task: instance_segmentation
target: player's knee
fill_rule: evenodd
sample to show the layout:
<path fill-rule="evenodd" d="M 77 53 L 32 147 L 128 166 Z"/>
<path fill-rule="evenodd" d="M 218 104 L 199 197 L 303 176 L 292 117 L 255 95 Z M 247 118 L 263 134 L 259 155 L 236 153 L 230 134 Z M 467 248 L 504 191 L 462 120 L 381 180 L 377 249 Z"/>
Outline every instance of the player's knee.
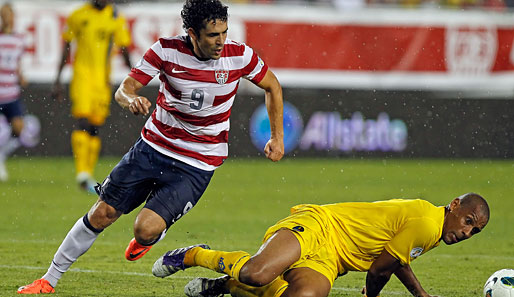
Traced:
<path fill-rule="evenodd" d="M 111 224 L 117 220 L 122 213 L 118 211 L 111 206 L 110 206 L 105 203 L 99 202 L 101 203 L 96 203 L 92 209 L 89 214 L 89 219 L 90 223 L 94 228 L 99 229 L 104 229 L 111 225 Z"/>
<path fill-rule="evenodd" d="M 250 262 L 251 260 L 245 264 L 241 269 L 239 275 L 239 279 L 241 282 L 251 286 L 259 287 L 264 286 L 272 282 L 277 276 L 267 270 L 264 266 L 260 265 Z"/>
<path fill-rule="evenodd" d="M 86 132 L 90 135 L 93 136 L 98 136 L 99 132 L 99 126 L 91 124 L 87 118 L 79 118 L 77 121 L 77 125 L 76 130 L 78 130 Z"/>
<path fill-rule="evenodd" d="M 139 244 L 146 245 L 151 245 L 158 241 L 163 231 L 165 231 L 167 226 L 165 220 L 158 214 L 151 210 L 147 208 L 143 208 L 136 218 L 134 225 L 134 236 L 136 240 Z"/>
<path fill-rule="evenodd" d="M 84 118 L 81 118 L 77 119 L 77 125 L 75 129 L 87 132 L 89 129 L 90 124 L 89 123 L 88 119 Z"/>
<path fill-rule="evenodd" d="M 99 126 L 94 125 L 90 125 L 90 126 L 87 132 L 91 135 L 89 136 L 98 136 L 99 132 Z"/>
<path fill-rule="evenodd" d="M 17 137 L 19 137 L 21 134 L 24 127 L 23 117 L 17 117 L 11 120 L 12 129 L 12 133 Z"/>
<path fill-rule="evenodd" d="M 135 224 L 134 227 L 134 236 L 137 242 L 143 245 L 150 245 L 154 243 L 159 238 L 161 234 L 164 230 L 160 230 L 162 229 L 154 226 L 150 226 L 145 224 Z"/>

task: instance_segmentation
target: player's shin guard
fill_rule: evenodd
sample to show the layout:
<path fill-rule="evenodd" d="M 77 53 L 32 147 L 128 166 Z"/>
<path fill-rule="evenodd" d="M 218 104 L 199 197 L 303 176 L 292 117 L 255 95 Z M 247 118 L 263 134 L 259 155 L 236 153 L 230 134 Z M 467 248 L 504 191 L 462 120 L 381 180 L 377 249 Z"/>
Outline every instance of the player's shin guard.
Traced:
<path fill-rule="evenodd" d="M 213 250 L 209 250 L 201 248 L 194 248 L 187 252 L 184 260 L 184 264 L 190 266 L 199 266 L 213 270 L 220 273 L 224 273 L 232 277 L 237 280 L 239 280 L 239 273 L 244 264 L 250 259 L 250 255 L 246 252 L 242 251 L 230 252 L 226 252 Z"/>
<path fill-rule="evenodd" d="M 87 215 L 79 219 L 71 229 L 65 238 L 55 254 L 51 264 L 46 274 L 42 278 L 50 282 L 51 287 L 55 287 L 62 274 L 67 271 L 72 264 L 83 254 L 90 248 L 102 230 L 95 229 L 89 222 Z"/>

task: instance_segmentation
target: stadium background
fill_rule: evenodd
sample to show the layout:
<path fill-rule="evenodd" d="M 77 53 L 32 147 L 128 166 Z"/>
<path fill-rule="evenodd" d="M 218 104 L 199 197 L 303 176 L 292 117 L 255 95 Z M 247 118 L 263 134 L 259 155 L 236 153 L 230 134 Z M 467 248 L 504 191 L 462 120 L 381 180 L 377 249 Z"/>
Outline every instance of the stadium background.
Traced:
<path fill-rule="evenodd" d="M 218 248 L 255 252 L 266 228 L 287 214 L 291 205 L 302 203 L 330 203 L 342 201 L 371 201 L 396 197 L 421 197 L 441 206 L 457 195 L 471 191 L 483 194 L 490 202 L 493 215 L 487 229 L 475 238 L 456 247 L 441 246 L 413 263 L 413 269 L 426 289 L 439 296 L 465 297 L 481 295 L 483 283 L 495 269 L 512 267 L 514 244 L 512 184 L 514 177 L 514 66 L 513 62 L 514 16 L 507 6 L 509 1 L 343 1 L 231 1 L 230 37 L 253 45 L 276 73 L 284 87 L 288 153 L 282 162 L 272 163 L 262 157 L 259 146 L 266 133 L 266 123 L 260 112 L 264 94 L 249 84 L 242 82 L 233 110 L 229 159 L 219 170 L 199 204 L 172 228 L 164 241 L 137 263 L 123 261 L 123 251 L 132 236 L 132 226 L 136 212 L 120 218 L 65 275 L 57 288 L 58 296 L 182 296 L 182 289 L 186 282 L 199 275 L 212 276 L 217 274 L 193 269 L 164 280 L 153 278 L 149 270 L 156 257 L 169 249 L 204 242 Z M 72 225 L 91 205 L 96 197 L 79 191 L 75 184 L 69 138 L 74 122 L 69 115 L 69 101 L 56 102 L 49 95 L 60 55 L 60 30 L 68 13 L 83 1 L 16 1 L 16 31 L 25 34 L 28 50 L 22 65 L 30 83 L 22 96 L 28 111 L 38 116 L 42 124 L 41 144 L 30 150 L 21 149 L 7 163 L 11 180 L 0 185 L 3 212 L 0 218 L 0 296 L 16 296 L 16 288 L 42 276 L 53 254 Z M 178 16 L 180 1 L 119 1 L 118 7 L 129 19 L 134 43 L 130 49 L 134 64 L 157 36 L 183 33 Z M 112 115 L 101 132 L 104 144 L 95 177 L 102 180 L 139 135 L 144 118 L 131 116 L 113 102 Z M 337 280 L 330 296 L 358 296 L 366 274 L 351 273 Z M 381 296 L 410 296 L 399 282 L 393 278 Z M 114 57 L 113 87 L 128 73 L 119 57 Z M 153 84 L 143 91 L 151 99 L 158 85 Z M 71 68 L 67 66 L 64 81 L 69 80 Z"/>
<path fill-rule="evenodd" d="M 365 8 L 332 9 L 335 4 L 325 1 L 278 1 L 273 4 L 233 4 L 230 9 L 231 19 L 229 37 L 251 44 L 276 73 L 285 90 L 285 98 L 298 112 L 286 128 L 290 138 L 286 140 L 290 156 L 466 157 L 514 158 L 514 99 L 514 49 L 514 19 L 507 8 L 485 6 L 458 10 L 449 9 L 444 3 L 436 6 L 434 1 L 420 2 L 417 9 L 407 9 L 397 5 L 380 5 L 371 1 Z M 33 155 L 71 155 L 68 134 L 75 123 L 69 116 L 69 102 L 55 102 L 49 95 L 60 55 L 61 44 L 60 35 L 67 14 L 82 2 L 36 1 L 16 1 L 17 14 L 16 31 L 25 34 L 29 53 L 24 57 L 23 66 L 30 83 L 23 95 L 27 109 L 42 120 L 42 144 L 26 154 Z M 181 4 L 173 2 L 131 2 L 118 4 L 119 10 L 127 16 L 132 34 L 131 56 L 134 64 L 157 37 L 183 33 L 178 13 Z M 262 149 L 261 141 L 266 132 L 265 121 L 254 118 L 253 127 L 250 120 L 263 101 L 263 94 L 250 84 L 243 82 L 233 109 L 230 149 L 231 157 L 258 156 Z M 114 103 L 107 125 L 101 132 L 104 143 L 102 155 L 122 155 L 138 136 L 143 119 L 128 116 Z M 117 85 L 128 72 L 117 55 L 113 62 L 113 86 Z M 150 98 L 155 98 L 157 85 L 156 80 L 143 92 Z M 64 71 L 64 82 L 70 79 L 71 66 Z M 285 6 L 289 13 L 282 14 Z"/>

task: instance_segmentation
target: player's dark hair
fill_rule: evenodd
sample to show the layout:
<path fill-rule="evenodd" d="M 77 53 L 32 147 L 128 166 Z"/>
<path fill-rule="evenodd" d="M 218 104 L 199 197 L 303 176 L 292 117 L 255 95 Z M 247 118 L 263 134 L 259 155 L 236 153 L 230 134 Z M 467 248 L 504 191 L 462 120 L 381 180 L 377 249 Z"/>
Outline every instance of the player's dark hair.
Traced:
<path fill-rule="evenodd" d="M 490 213 L 489 207 L 487 202 L 481 195 L 474 193 L 468 193 L 460 197 L 460 202 L 461 206 L 468 207 L 473 207 L 479 205 L 485 216 L 489 219 Z"/>
<path fill-rule="evenodd" d="M 228 18 L 228 7 L 224 5 L 218 0 L 186 0 L 184 4 L 181 12 L 181 16 L 183 21 L 183 28 L 187 31 L 190 27 L 198 34 L 202 28 L 205 28 L 206 23 L 210 21 L 214 21 L 219 20 L 226 22 Z"/>

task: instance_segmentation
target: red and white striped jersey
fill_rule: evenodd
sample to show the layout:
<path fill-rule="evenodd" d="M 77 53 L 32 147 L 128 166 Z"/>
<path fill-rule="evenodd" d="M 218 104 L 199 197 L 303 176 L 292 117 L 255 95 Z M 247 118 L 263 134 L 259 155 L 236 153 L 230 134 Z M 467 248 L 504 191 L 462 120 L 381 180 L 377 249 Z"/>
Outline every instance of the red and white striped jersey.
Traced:
<path fill-rule="evenodd" d="M 144 85 L 148 84 L 153 77 L 159 74 L 160 86 L 155 109 L 142 130 L 142 136 L 145 141 L 159 152 L 198 168 L 211 171 L 221 165 L 228 156 L 228 133 L 230 125 L 229 117 L 240 79 L 245 78 L 258 84 L 266 74 L 268 67 L 249 46 L 227 39 L 220 59 L 199 60 L 194 54 L 186 36 L 177 36 L 170 38 L 161 38 L 146 52 L 144 56 L 132 70 L 129 75 Z"/>
<path fill-rule="evenodd" d="M 19 35 L 13 34 L 6 34 L 0 33 L 0 104 L 8 103 L 17 100 L 20 95 L 20 90 L 18 70 L 21 57 L 25 50 L 23 38 Z"/>

